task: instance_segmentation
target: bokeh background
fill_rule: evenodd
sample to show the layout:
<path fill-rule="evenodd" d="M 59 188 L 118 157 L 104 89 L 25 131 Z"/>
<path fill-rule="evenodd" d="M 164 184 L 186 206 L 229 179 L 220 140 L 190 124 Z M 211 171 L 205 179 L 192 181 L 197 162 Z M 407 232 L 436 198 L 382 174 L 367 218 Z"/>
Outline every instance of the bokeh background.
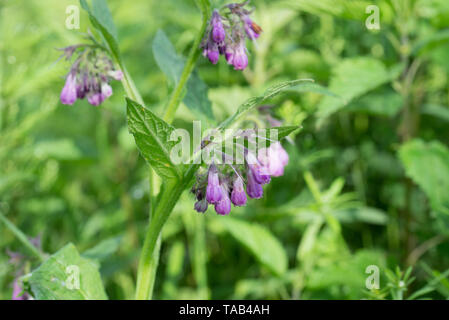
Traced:
<path fill-rule="evenodd" d="M 202 57 L 197 66 L 198 74 L 209 87 L 208 95 L 217 121 L 222 120 L 248 98 L 262 92 L 267 86 L 286 80 L 310 78 L 323 87 L 312 92 L 292 91 L 270 102 L 274 116 L 288 125 L 300 124 L 302 128 L 285 146 L 291 156 L 284 177 L 275 179 L 265 190 L 265 198 L 232 210 L 231 219 L 216 216 L 212 209 L 202 216 L 193 210 L 193 198 L 186 191 L 164 229 L 161 257 L 155 291 L 155 299 L 257 298 L 262 299 L 355 299 L 428 298 L 445 299 L 449 297 L 449 248 L 448 244 L 449 208 L 449 2 L 445 0 L 387 0 L 381 1 L 307 0 L 253 1 L 254 19 L 265 30 L 255 46 L 249 44 L 250 68 L 243 73 L 235 71 L 222 60 L 215 67 Z M 101 265 L 101 274 L 109 299 L 133 299 L 137 264 L 148 215 L 148 171 L 127 130 L 123 89 L 117 81 L 114 85 L 114 95 L 100 107 L 93 107 L 83 100 L 72 106 L 61 105 L 58 98 L 70 63 L 58 59 L 61 52 L 55 49 L 82 42 L 90 22 L 81 9 L 81 30 L 69 30 L 65 27 L 66 7 L 79 2 L 64 0 L 0 0 L 0 211 L 29 237 L 39 237 L 43 252 L 52 253 L 71 242 L 84 254 L 95 258 Z M 186 55 L 202 20 L 193 0 L 109 0 L 125 62 L 146 103 L 158 114 L 168 98 L 171 85 L 155 63 L 151 43 L 159 29 L 164 30 L 180 54 Z M 24 254 L 24 270 L 31 270 L 38 265 L 9 230 L 0 223 L 0 299 L 10 299 L 17 267 L 9 261 L 7 250 Z M 367 6 L 373 4 L 380 8 L 380 30 L 368 30 L 365 24 Z M 380 290 L 369 291 L 366 287 L 366 267 L 376 265 L 380 271 Z M 196 116 L 182 104 L 174 125 L 187 127 Z M 224 1 L 211 1 L 218 7 Z"/>

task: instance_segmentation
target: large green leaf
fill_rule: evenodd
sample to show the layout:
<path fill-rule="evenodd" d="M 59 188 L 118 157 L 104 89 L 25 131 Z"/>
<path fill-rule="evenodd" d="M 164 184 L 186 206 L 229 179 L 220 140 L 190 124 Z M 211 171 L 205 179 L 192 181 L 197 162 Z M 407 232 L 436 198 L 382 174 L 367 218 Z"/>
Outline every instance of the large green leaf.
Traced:
<path fill-rule="evenodd" d="M 42 265 L 32 272 L 29 282 L 34 298 L 40 300 L 102 300 L 107 299 L 98 270 L 98 266 L 90 260 L 85 258 L 81 257 L 77 250 L 73 244 L 68 244 L 45 261 Z"/>
<path fill-rule="evenodd" d="M 313 81 L 305 78 L 304 80 L 296 80 L 284 82 L 273 86 L 268 88 L 263 95 L 250 98 L 237 109 L 236 113 L 235 113 L 219 125 L 219 129 L 225 129 L 231 125 L 235 121 L 239 119 L 242 115 L 263 102 L 276 96 L 282 92 L 296 87 L 307 86 Z M 315 88 L 312 89 L 315 90 Z"/>
<path fill-rule="evenodd" d="M 401 72 L 404 66 L 398 65 L 388 71 L 381 61 L 372 58 L 364 57 L 359 57 L 342 60 L 342 62 L 335 66 L 328 90 L 330 90 L 344 99 L 327 96 L 321 101 L 318 107 L 318 117 L 324 118 L 329 116 L 343 107 L 354 99 L 359 97 L 367 93 L 381 85 L 389 82 L 397 78 Z"/>
<path fill-rule="evenodd" d="M 287 255 L 281 244 L 278 240 L 269 230 L 262 226 L 254 223 L 250 223 L 230 217 L 222 217 L 220 221 L 225 228 L 230 232 L 232 236 L 245 246 L 256 258 L 259 262 L 268 268 L 269 270 L 278 275 L 282 275 L 287 269 Z"/>
<path fill-rule="evenodd" d="M 185 59 L 177 54 L 175 48 L 162 30 L 159 29 L 153 41 L 152 48 L 155 59 L 160 68 L 167 77 L 171 83 L 176 84 L 179 82 L 184 67 Z M 186 84 L 186 92 L 183 101 L 188 108 L 198 116 L 210 119 L 214 118 L 210 101 L 208 98 L 208 86 L 201 80 L 196 72 L 193 72 Z"/>
<path fill-rule="evenodd" d="M 432 207 L 435 211 L 449 214 L 449 151 L 447 147 L 436 141 L 426 143 L 420 140 L 412 140 L 402 146 L 399 152 L 399 156 L 408 176 L 425 192 L 430 201 Z"/>
<path fill-rule="evenodd" d="M 180 179 L 182 175 L 181 167 L 177 166 L 171 162 L 170 151 L 177 142 L 175 141 L 170 141 L 170 134 L 175 129 L 152 112 L 131 99 L 126 98 L 127 104 L 127 110 L 128 126 L 130 131 L 133 135 L 140 152 L 145 159 L 162 178 L 173 178 Z"/>

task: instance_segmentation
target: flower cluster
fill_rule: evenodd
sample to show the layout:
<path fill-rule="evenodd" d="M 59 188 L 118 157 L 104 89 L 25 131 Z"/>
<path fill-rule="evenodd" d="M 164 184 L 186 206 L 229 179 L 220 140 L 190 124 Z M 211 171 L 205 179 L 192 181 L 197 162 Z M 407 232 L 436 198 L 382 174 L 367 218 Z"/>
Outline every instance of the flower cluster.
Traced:
<path fill-rule="evenodd" d="M 234 66 L 235 70 L 242 70 L 246 68 L 248 64 L 248 60 L 246 44 L 246 37 L 252 41 L 258 38 L 262 30 L 249 16 L 252 12 L 243 8 L 249 1 L 239 4 L 230 4 L 224 7 L 225 12 L 222 17 L 218 10 L 214 10 L 201 45 L 203 51 L 203 55 L 207 58 L 214 64 L 218 62 L 220 55 L 223 55 L 228 63 Z"/>
<path fill-rule="evenodd" d="M 63 104 L 72 105 L 78 99 L 83 99 L 86 97 L 89 103 L 95 106 L 99 105 L 106 99 L 112 95 L 112 88 L 109 83 L 112 80 L 120 81 L 123 77 L 122 71 L 114 69 L 114 66 L 111 60 L 104 51 L 94 46 L 86 45 L 77 45 L 64 48 L 64 56 L 69 60 L 74 54 L 78 54 L 66 78 L 65 85 L 61 92 L 60 99 Z"/>
<path fill-rule="evenodd" d="M 216 212 L 221 215 L 229 214 L 231 207 L 231 202 L 235 206 L 244 206 L 247 202 L 247 194 L 250 198 L 257 199 L 263 197 L 263 185 L 267 184 L 271 181 L 271 177 L 277 177 L 282 176 L 284 172 L 284 168 L 288 163 L 289 158 L 287 153 L 279 141 L 273 143 L 267 148 L 260 148 L 257 154 L 245 148 L 244 153 L 244 163 L 240 165 L 225 164 L 220 166 L 212 163 L 206 171 L 199 170 L 197 176 L 197 180 L 192 189 L 192 193 L 195 194 L 197 201 L 194 206 L 194 209 L 199 212 L 205 212 L 209 204 L 214 205 Z"/>

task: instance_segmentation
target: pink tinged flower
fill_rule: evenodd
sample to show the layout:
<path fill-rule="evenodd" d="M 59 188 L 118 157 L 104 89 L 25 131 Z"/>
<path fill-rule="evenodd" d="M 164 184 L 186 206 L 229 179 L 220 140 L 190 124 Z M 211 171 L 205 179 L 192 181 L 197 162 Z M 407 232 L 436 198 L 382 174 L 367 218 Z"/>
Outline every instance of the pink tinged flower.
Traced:
<path fill-rule="evenodd" d="M 226 34 L 222 23 L 222 19 L 220 15 L 217 10 L 214 10 L 211 22 L 212 26 L 212 38 L 215 43 L 220 43 L 224 41 L 226 36 Z"/>
<path fill-rule="evenodd" d="M 257 182 L 254 177 L 252 170 L 248 170 L 247 173 L 247 186 L 246 190 L 248 194 L 248 196 L 254 199 L 258 199 L 262 197 L 263 195 L 263 189 L 261 184 L 257 183 Z"/>
<path fill-rule="evenodd" d="M 289 158 L 287 153 L 280 143 L 281 142 L 276 142 L 271 144 L 269 148 L 264 148 L 259 151 L 258 159 L 262 165 L 268 168 L 268 172 L 271 176 L 278 177 L 284 175 L 284 168 L 288 163 Z"/>
<path fill-rule="evenodd" d="M 215 210 L 217 213 L 218 214 L 222 215 L 226 215 L 230 213 L 231 209 L 231 201 L 229 197 L 228 193 L 226 189 L 222 184 L 220 187 L 221 188 L 222 196 L 221 200 L 216 203 L 215 204 Z"/>
<path fill-rule="evenodd" d="M 243 70 L 247 67 L 248 63 L 248 58 L 246 54 L 246 48 L 243 41 L 235 48 L 234 55 L 232 61 L 235 70 Z"/>
<path fill-rule="evenodd" d="M 197 201 L 194 206 L 194 208 L 197 212 L 202 213 L 203 213 L 207 210 L 208 206 L 206 199 L 202 199 L 202 200 Z"/>
<path fill-rule="evenodd" d="M 100 92 L 96 92 L 88 96 L 88 101 L 91 105 L 98 106 L 105 100 L 105 96 Z"/>
<path fill-rule="evenodd" d="M 67 77 L 65 85 L 63 89 L 62 90 L 60 97 L 61 102 L 66 105 L 71 105 L 75 102 L 77 98 L 76 77 L 70 73 Z"/>
<path fill-rule="evenodd" d="M 216 167 L 213 163 L 209 168 L 208 177 L 208 182 L 206 190 L 206 200 L 211 204 L 215 204 L 222 200 L 223 195 L 222 193 L 222 189 L 219 183 L 219 179 L 218 172 Z"/>
<path fill-rule="evenodd" d="M 118 81 L 121 81 L 123 78 L 123 72 L 120 70 L 111 70 L 113 71 L 109 71 L 108 74 L 109 76 Z"/>
<path fill-rule="evenodd" d="M 225 55 L 226 60 L 228 63 L 229 64 L 233 64 L 234 54 L 234 49 L 229 45 L 227 45 L 225 49 L 224 55 Z"/>
<path fill-rule="evenodd" d="M 104 98 L 109 98 L 112 94 L 113 93 L 112 88 L 108 83 L 103 83 L 101 87 L 101 93 L 106 97 Z"/>
<path fill-rule="evenodd" d="M 233 189 L 231 195 L 231 199 L 232 203 L 236 206 L 243 206 L 245 205 L 247 201 L 247 197 L 244 188 L 242 179 L 239 177 L 234 181 L 233 185 Z"/>

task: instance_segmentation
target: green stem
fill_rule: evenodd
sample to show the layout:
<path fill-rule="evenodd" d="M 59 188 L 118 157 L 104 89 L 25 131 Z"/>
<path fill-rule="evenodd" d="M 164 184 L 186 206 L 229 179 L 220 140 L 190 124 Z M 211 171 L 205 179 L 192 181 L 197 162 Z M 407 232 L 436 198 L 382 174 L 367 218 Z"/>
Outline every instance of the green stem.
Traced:
<path fill-rule="evenodd" d="M 22 243 L 26 248 L 42 262 L 46 259 L 45 255 L 41 252 L 32 244 L 24 233 L 20 230 L 8 219 L 1 213 L 0 214 L 0 221 L 2 221 L 6 226 Z"/>
<path fill-rule="evenodd" d="M 196 62 L 200 55 L 199 47 L 208 23 L 209 17 L 209 8 L 208 1 L 202 0 L 197 3 L 202 13 L 202 24 L 200 30 L 199 30 L 192 46 L 190 50 L 188 58 L 185 65 L 179 81 L 168 102 L 165 113 L 163 119 L 170 123 L 173 121 L 176 111 L 180 103 L 183 96 L 185 86 L 195 66 Z"/>

